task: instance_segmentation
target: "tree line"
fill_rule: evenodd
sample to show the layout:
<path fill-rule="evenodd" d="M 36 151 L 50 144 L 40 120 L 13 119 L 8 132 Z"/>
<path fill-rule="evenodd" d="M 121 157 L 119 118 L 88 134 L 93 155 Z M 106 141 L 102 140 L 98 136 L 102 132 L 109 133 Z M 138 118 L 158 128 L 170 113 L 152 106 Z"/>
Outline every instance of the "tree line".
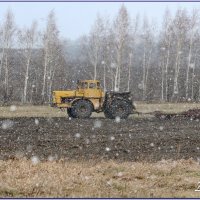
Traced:
<path fill-rule="evenodd" d="M 162 24 L 157 25 L 154 21 L 136 14 L 132 19 L 126 8 L 123 4 L 114 19 L 109 19 L 108 17 L 97 15 L 89 34 L 82 36 L 76 40 L 72 41 L 66 38 L 61 38 L 59 32 L 54 11 L 51 11 L 47 17 L 45 30 L 40 30 L 35 20 L 29 27 L 19 28 L 15 22 L 14 15 L 11 10 L 7 11 L 3 19 L 0 20 L 0 101 L 3 105 L 15 102 L 25 103 L 40 104 L 51 102 L 51 95 L 53 90 L 61 90 L 75 88 L 77 80 L 86 79 L 96 79 L 100 80 L 105 91 L 131 91 L 135 100 L 176 102 L 179 101 L 192 101 L 196 102 L 200 101 L 200 21 L 199 10 L 195 9 L 189 12 L 185 9 L 178 8 L 174 15 L 167 8 L 163 15 Z"/>

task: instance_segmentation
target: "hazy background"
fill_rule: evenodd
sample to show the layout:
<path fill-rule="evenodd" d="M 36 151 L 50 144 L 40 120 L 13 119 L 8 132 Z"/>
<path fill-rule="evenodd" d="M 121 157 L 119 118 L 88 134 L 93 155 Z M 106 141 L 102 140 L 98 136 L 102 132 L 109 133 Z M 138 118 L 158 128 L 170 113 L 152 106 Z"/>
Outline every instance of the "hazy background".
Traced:
<path fill-rule="evenodd" d="M 46 17 L 52 9 L 56 14 L 57 23 L 61 36 L 69 38 L 73 40 L 84 34 L 88 34 L 91 27 L 95 19 L 97 14 L 106 15 L 112 19 L 116 16 L 119 9 L 122 4 L 121 2 L 82 2 L 84 3 L 76 2 L 34 2 L 16 2 L 18 3 L 10 2 L 0 2 L 0 18 L 2 18 L 8 8 L 11 9 L 15 16 L 15 20 L 19 26 L 29 25 L 33 20 L 37 20 L 39 27 L 44 28 L 46 23 Z M 150 19 L 154 20 L 159 24 L 161 23 L 164 12 L 167 7 L 173 15 L 175 13 L 177 8 L 186 8 L 190 11 L 194 8 L 200 7 L 200 2 L 136 2 L 126 2 L 123 3 L 126 7 L 131 17 L 134 17 L 138 12 L 141 16 L 146 15 Z"/>

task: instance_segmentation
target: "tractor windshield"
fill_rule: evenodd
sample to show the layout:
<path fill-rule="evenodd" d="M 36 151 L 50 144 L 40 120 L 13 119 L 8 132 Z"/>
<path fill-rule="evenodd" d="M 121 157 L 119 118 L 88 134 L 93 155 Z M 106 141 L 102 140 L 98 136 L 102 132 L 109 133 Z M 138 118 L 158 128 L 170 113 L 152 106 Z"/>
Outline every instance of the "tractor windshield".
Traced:
<path fill-rule="evenodd" d="M 89 86 L 90 89 L 95 89 L 96 88 L 96 84 L 94 83 L 90 83 Z"/>
<path fill-rule="evenodd" d="M 88 83 L 86 82 L 81 82 L 80 87 L 82 89 L 87 89 L 88 87 Z"/>

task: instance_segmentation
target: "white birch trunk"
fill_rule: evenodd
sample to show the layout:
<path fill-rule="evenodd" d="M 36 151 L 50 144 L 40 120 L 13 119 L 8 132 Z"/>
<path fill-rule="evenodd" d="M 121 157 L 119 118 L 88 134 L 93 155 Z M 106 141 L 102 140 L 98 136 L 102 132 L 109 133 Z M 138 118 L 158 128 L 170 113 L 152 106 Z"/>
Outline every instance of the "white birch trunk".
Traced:
<path fill-rule="evenodd" d="M 189 50 L 188 61 L 186 73 L 186 97 L 185 95 L 187 101 L 188 98 L 188 94 L 189 80 L 189 71 L 191 62 L 192 52 L 193 37 L 193 32 L 192 35 L 190 39 Z"/>

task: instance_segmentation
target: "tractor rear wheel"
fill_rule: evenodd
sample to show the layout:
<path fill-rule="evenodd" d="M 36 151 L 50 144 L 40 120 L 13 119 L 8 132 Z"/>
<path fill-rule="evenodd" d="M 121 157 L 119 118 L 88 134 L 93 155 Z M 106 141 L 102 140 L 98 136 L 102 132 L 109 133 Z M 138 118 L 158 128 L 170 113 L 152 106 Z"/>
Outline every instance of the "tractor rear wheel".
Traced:
<path fill-rule="evenodd" d="M 106 117 L 113 119 L 116 119 L 114 118 L 118 117 L 122 119 L 124 119 L 128 118 L 129 115 L 132 111 L 132 105 L 128 102 L 124 100 L 116 99 L 118 100 L 114 100 L 109 107 L 106 108 L 104 112 Z"/>
<path fill-rule="evenodd" d="M 107 109 L 104 109 L 104 116 L 107 118 L 113 119 L 112 118 L 109 108 L 105 108 Z"/>
<path fill-rule="evenodd" d="M 93 106 L 89 101 L 85 100 L 77 100 L 79 101 L 74 102 L 71 109 L 71 116 L 75 118 L 89 118 L 91 115 L 93 110 Z"/>

